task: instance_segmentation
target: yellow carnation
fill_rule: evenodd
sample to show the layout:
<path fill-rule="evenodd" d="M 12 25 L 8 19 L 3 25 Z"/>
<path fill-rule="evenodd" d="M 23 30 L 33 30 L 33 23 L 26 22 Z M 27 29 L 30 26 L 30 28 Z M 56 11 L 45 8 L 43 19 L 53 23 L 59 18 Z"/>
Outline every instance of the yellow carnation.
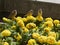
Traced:
<path fill-rule="evenodd" d="M 12 21 L 11 20 L 7 18 L 3 17 L 3 21 L 8 22 L 8 23 Z"/>
<path fill-rule="evenodd" d="M 60 24 L 57 24 L 57 28 L 58 26 L 59 28 Z"/>
<path fill-rule="evenodd" d="M 51 28 L 49 27 L 45 27 L 44 30 L 46 32 L 50 32 Z"/>
<path fill-rule="evenodd" d="M 13 29 L 16 29 L 16 26 L 14 25 L 10 27 Z"/>
<path fill-rule="evenodd" d="M 29 30 L 25 27 L 22 28 L 24 33 L 28 32 Z"/>
<path fill-rule="evenodd" d="M 19 20 L 23 20 L 22 19 L 21 17 L 17 17 L 15 20 L 18 22 Z"/>
<path fill-rule="evenodd" d="M 8 30 L 5 30 L 1 32 L 2 36 L 10 36 L 11 34 L 12 33 Z"/>
<path fill-rule="evenodd" d="M 54 20 L 54 24 L 59 24 L 59 20 Z"/>
<path fill-rule="evenodd" d="M 47 37 L 47 43 L 50 44 L 55 44 L 56 42 L 55 38 L 51 36 Z"/>
<path fill-rule="evenodd" d="M 40 15 L 39 15 L 35 18 L 39 21 L 42 21 L 43 19 L 44 18 Z"/>
<path fill-rule="evenodd" d="M 29 39 L 31 40 L 28 40 L 28 44 L 26 45 L 35 45 L 36 43 L 37 42 L 33 39 Z"/>
<path fill-rule="evenodd" d="M 2 45 L 9 45 L 9 43 L 8 42 L 4 42 L 4 44 Z"/>
<path fill-rule="evenodd" d="M 51 18 L 47 18 L 44 20 L 48 21 L 52 21 L 53 23 L 53 19 Z"/>
<path fill-rule="evenodd" d="M 27 18 L 22 18 L 23 22 L 27 22 Z"/>
<path fill-rule="evenodd" d="M 33 23 L 29 23 L 25 26 L 29 29 L 31 28 L 35 28 L 36 26 L 37 25 Z"/>
<path fill-rule="evenodd" d="M 14 35 L 14 38 L 18 40 L 18 41 L 23 38 L 21 36 L 19 33 L 16 35 Z"/>
<path fill-rule="evenodd" d="M 41 34 L 35 33 L 34 33 L 33 32 L 32 37 L 36 39 L 41 36 L 39 35 Z"/>
<path fill-rule="evenodd" d="M 47 37 L 45 36 L 39 36 L 41 37 L 37 38 L 39 43 L 45 43 L 47 39 Z"/>
<path fill-rule="evenodd" d="M 24 22 L 21 20 L 20 19 L 17 23 L 20 27 L 24 27 Z"/>
<path fill-rule="evenodd" d="M 57 45 L 60 45 L 60 39 L 57 43 Z"/>
<path fill-rule="evenodd" d="M 36 18 L 32 16 L 27 16 L 27 20 L 30 21 L 28 20 L 35 21 L 36 19 Z"/>
<path fill-rule="evenodd" d="M 48 36 L 52 36 L 52 37 L 56 38 L 56 33 L 54 32 L 50 32 L 49 31 Z"/>
<path fill-rule="evenodd" d="M 53 27 L 53 23 L 51 21 L 47 21 L 43 24 L 48 27 Z"/>
<path fill-rule="evenodd" d="M 35 31 L 36 30 L 38 30 L 38 27 L 34 27 L 36 28 L 31 29 Z"/>

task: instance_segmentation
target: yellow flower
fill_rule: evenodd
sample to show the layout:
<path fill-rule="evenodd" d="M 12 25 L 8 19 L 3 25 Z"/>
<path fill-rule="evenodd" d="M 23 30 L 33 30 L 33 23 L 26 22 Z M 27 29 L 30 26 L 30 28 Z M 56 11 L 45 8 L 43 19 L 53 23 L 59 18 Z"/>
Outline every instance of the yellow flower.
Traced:
<path fill-rule="evenodd" d="M 44 18 L 40 15 L 39 15 L 35 18 L 39 21 L 42 21 L 43 19 Z"/>
<path fill-rule="evenodd" d="M 5 30 L 1 32 L 2 36 L 10 36 L 11 34 L 12 33 L 8 30 Z"/>
<path fill-rule="evenodd" d="M 50 32 L 49 31 L 48 36 L 52 36 L 52 37 L 56 38 L 56 33 L 54 32 Z"/>
<path fill-rule="evenodd" d="M 54 24 L 59 24 L 59 20 L 54 20 Z"/>
<path fill-rule="evenodd" d="M 27 16 L 27 21 L 32 20 L 30 21 L 35 21 L 37 19 L 35 17 L 31 16 Z"/>
<path fill-rule="evenodd" d="M 58 26 L 59 28 L 60 24 L 57 24 L 57 28 Z"/>
<path fill-rule="evenodd" d="M 16 35 L 14 35 L 14 38 L 18 40 L 18 41 L 23 38 L 21 36 L 19 33 Z"/>
<path fill-rule="evenodd" d="M 57 45 L 60 45 L 60 40 L 58 40 Z"/>
<path fill-rule="evenodd" d="M 18 16 L 15 20 L 18 22 L 20 20 L 22 20 L 22 18 Z"/>
<path fill-rule="evenodd" d="M 3 17 L 3 21 L 8 22 L 8 23 L 12 21 L 11 20 L 7 18 Z"/>
<path fill-rule="evenodd" d="M 36 18 L 38 21 L 42 21 L 43 20 L 42 13 L 42 9 L 40 9 L 39 11 L 38 9 L 38 14 Z"/>
<path fill-rule="evenodd" d="M 37 25 L 33 23 L 29 23 L 25 26 L 29 29 L 31 28 L 35 28 L 36 26 Z"/>
<path fill-rule="evenodd" d="M 45 36 L 39 36 L 41 37 L 37 38 L 39 43 L 45 43 L 47 39 L 47 37 Z"/>
<path fill-rule="evenodd" d="M 38 30 L 38 27 L 36 27 L 31 30 Z"/>
<path fill-rule="evenodd" d="M 56 42 L 55 38 L 51 36 L 47 37 L 47 43 L 50 44 L 55 44 Z"/>
<path fill-rule="evenodd" d="M 22 18 L 23 22 L 27 22 L 27 18 Z"/>
<path fill-rule="evenodd" d="M 35 45 L 36 43 L 37 42 L 33 39 L 29 39 L 31 40 L 28 40 L 28 44 L 26 45 Z"/>
<path fill-rule="evenodd" d="M 20 19 L 17 23 L 20 27 L 24 27 L 24 22 L 21 20 Z"/>
<path fill-rule="evenodd" d="M 9 45 L 9 43 L 8 42 L 4 42 L 4 44 L 2 45 Z"/>
<path fill-rule="evenodd" d="M 45 24 L 44 25 L 49 27 L 53 27 L 53 23 L 51 21 L 47 21 L 43 23 Z"/>
<path fill-rule="evenodd" d="M 22 28 L 24 33 L 28 32 L 29 30 L 25 27 Z"/>
<path fill-rule="evenodd" d="M 36 39 L 41 36 L 39 35 L 41 34 L 35 33 L 34 33 L 33 32 L 32 37 Z"/>
<path fill-rule="evenodd" d="M 53 23 L 53 19 L 51 18 L 47 18 L 44 20 L 48 21 L 52 21 Z"/>
<path fill-rule="evenodd" d="M 45 27 L 44 30 L 46 32 L 50 32 L 51 28 L 49 27 Z"/>
<path fill-rule="evenodd" d="M 16 29 L 16 26 L 14 25 L 10 27 L 13 29 Z"/>

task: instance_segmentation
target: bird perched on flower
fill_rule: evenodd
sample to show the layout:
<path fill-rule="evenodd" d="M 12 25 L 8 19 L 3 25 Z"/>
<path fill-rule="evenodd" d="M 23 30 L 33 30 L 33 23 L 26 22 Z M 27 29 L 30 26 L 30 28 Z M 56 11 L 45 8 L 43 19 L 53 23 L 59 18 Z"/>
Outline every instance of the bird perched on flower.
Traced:
<path fill-rule="evenodd" d="M 36 18 L 38 21 L 42 21 L 43 20 L 42 13 L 42 9 L 40 9 L 39 11 L 38 9 L 38 14 Z"/>
<path fill-rule="evenodd" d="M 8 17 L 8 18 L 16 20 L 15 19 L 16 14 L 17 16 L 17 10 L 13 10 Z"/>
<path fill-rule="evenodd" d="M 35 21 L 36 19 L 33 15 L 32 17 L 33 13 L 33 10 L 31 10 L 26 14 L 27 18 L 26 16 L 28 22 L 29 21 Z"/>

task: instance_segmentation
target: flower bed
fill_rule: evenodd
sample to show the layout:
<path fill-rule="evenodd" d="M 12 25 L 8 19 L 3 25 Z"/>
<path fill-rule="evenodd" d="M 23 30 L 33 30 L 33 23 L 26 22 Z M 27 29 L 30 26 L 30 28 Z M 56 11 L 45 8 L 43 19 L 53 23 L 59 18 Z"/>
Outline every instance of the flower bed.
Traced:
<path fill-rule="evenodd" d="M 40 10 L 42 9 L 38 10 L 38 15 L 36 17 L 32 16 L 33 14 L 32 10 L 27 13 L 24 17 L 20 17 L 20 16 L 15 17 L 17 13 L 14 13 L 14 14 L 10 16 L 10 18 L 3 17 L 3 23 L 0 23 L 0 45 L 60 45 L 60 21 L 56 19 L 54 21 L 51 17 L 43 18 L 42 15 L 42 10 Z"/>

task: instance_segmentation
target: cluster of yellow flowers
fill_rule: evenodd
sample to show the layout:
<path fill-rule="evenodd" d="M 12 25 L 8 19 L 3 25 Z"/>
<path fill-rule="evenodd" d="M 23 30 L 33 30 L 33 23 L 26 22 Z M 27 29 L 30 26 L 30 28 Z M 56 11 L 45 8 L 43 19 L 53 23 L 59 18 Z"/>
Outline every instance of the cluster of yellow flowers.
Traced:
<path fill-rule="evenodd" d="M 25 16 L 27 17 L 23 17 L 23 18 L 19 16 L 14 18 L 14 20 L 4 17 L 3 18 L 4 23 L 1 23 L 0 26 L 1 30 L 0 28 L 0 42 L 3 42 L 1 43 L 0 44 L 2 45 L 14 45 L 11 43 L 14 43 L 16 45 L 60 45 L 60 21 L 58 20 L 54 20 L 50 17 L 46 18 L 43 18 L 42 13 L 42 11 L 40 10 L 38 10 L 38 15 L 35 17 L 31 15 L 33 14 L 32 11 L 29 11 Z M 3 43 L 4 44 L 2 44 L 2 43 Z"/>

